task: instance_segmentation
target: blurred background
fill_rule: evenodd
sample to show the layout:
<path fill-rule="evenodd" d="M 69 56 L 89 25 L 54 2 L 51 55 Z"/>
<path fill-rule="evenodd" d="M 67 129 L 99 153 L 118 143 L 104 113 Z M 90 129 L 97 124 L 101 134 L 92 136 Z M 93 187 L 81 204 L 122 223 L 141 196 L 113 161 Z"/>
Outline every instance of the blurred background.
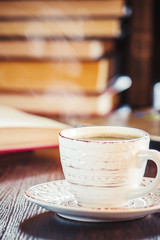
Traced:
<path fill-rule="evenodd" d="M 160 89 L 159 85 L 160 77 L 159 59 L 160 47 L 159 43 L 160 35 L 159 27 L 160 23 L 159 13 L 160 5 L 157 0 L 62 0 L 0 0 L 0 104 L 20 109 L 27 112 L 58 119 L 71 125 L 86 124 L 113 124 L 137 126 L 153 132 L 153 136 L 160 135 L 159 111 L 160 107 Z M 137 115 L 132 114 L 135 110 L 139 110 Z"/>

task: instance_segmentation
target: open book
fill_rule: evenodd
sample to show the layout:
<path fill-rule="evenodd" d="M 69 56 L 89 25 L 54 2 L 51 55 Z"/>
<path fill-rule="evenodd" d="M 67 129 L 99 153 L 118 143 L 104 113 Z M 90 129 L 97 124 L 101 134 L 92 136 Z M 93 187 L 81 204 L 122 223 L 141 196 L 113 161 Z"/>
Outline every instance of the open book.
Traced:
<path fill-rule="evenodd" d="M 58 147 L 58 133 L 62 130 L 69 127 L 69 126 L 54 120 L 26 113 L 15 109 L 0 105 L 0 153 L 5 152 L 9 152 L 29 150 L 40 148 Z"/>

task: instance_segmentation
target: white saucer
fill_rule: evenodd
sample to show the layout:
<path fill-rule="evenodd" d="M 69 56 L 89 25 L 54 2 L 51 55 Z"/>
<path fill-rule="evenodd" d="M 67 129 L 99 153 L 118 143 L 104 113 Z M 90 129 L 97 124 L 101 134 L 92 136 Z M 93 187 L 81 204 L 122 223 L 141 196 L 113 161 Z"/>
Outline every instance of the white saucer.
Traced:
<path fill-rule="evenodd" d="M 144 197 L 132 200 L 125 206 L 120 208 L 89 208 L 83 207 L 78 205 L 74 197 L 71 193 L 68 184 L 65 180 L 60 180 L 58 181 L 54 181 L 40 184 L 32 187 L 27 190 L 24 194 L 27 199 L 37 204 L 46 209 L 54 212 L 63 217 L 74 220 L 81 221 L 93 222 L 112 221 L 122 221 L 140 218 L 145 216 L 156 212 L 160 210 L 160 189 L 158 189 L 152 193 L 150 193 Z M 151 178 L 143 178 L 143 185 L 146 185 L 152 182 L 154 180 Z"/>

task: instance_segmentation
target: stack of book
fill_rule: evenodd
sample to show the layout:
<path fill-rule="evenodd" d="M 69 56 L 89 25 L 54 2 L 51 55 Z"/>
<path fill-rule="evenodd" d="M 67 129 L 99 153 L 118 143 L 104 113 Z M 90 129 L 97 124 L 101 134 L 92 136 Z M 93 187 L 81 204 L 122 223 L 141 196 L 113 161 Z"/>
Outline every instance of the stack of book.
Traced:
<path fill-rule="evenodd" d="M 8 0 L 6 1 L 0 0 L 0 104 L 6 105 L 30 112 L 39 114 L 60 115 L 103 115 L 108 113 L 116 106 L 117 98 L 107 87 L 110 80 L 118 74 L 117 53 L 117 40 L 123 36 L 122 21 L 128 14 L 128 10 L 125 0 L 80 0 L 76 1 L 72 0 L 21 0 Z"/>

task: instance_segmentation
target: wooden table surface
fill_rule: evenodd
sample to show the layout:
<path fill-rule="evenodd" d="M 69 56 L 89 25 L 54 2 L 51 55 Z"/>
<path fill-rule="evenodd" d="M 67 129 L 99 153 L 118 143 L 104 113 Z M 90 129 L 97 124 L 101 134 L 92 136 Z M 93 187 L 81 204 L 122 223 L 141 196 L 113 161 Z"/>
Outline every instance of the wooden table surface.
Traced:
<path fill-rule="evenodd" d="M 30 187 L 37 184 L 49 181 L 59 180 L 64 178 L 61 167 L 59 156 L 59 149 L 45 149 L 43 150 L 38 150 L 27 152 L 22 152 L 5 155 L 0 155 L 0 239 L 5 240 L 20 239 L 43 239 L 66 240 L 103 240 L 110 239 L 122 240 L 129 239 L 127 240 L 136 239 L 138 240 L 143 239 L 160 239 L 160 213 L 149 215 L 141 219 L 123 222 L 101 223 L 86 223 L 64 219 L 52 212 L 50 212 L 25 199 L 24 195 L 24 191 Z M 150 177 L 155 176 L 156 170 L 150 161 L 145 175 Z"/>

